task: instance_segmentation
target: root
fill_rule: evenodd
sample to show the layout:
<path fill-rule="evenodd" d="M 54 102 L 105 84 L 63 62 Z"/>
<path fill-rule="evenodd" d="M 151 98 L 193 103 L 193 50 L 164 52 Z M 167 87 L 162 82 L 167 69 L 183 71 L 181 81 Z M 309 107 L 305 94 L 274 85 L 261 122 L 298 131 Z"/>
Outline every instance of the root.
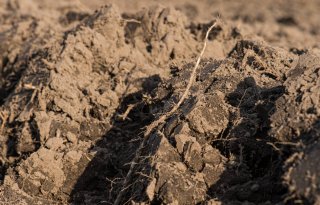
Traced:
<path fill-rule="evenodd" d="M 188 95 L 191 87 L 196 77 L 198 67 L 205 51 L 207 44 L 208 37 L 212 29 L 216 26 L 217 22 L 216 22 L 211 26 L 210 26 L 207 32 L 204 40 L 204 44 L 201 52 L 193 69 L 186 88 L 182 96 L 176 105 L 168 112 L 164 114 L 155 121 L 153 122 L 148 126 L 147 127 L 144 136 L 146 139 L 151 133 L 151 132 L 168 118 L 177 111 Z"/>
<path fill-rule="evenodd" d="M 189 93 L 191 87 L 196 77 L 198 67 L 205 51 L 207 44 L 208 37 L 212 29 L 216 26 L 217 22 L 217 21 L 212 25 L 210 26 L 206 33 L 203 47 L 190 76 L 186 89 L 178 102 L 169 112 L 165 113 L 156 120 L 146 127 L 146 130 L 144 134 L 144 137 L 139 146 L 132 162 L 129 170 L 126 176 L 122 185 L 122 188 L 118 194 L 115 200 L 114 205 L 118 205 L 121 203 L 124 192 L 131 178 L 136 164 L 140 156 L 145 143 L 149 136 L 155 128 L 157 128 L 160 124 L 165 122 L 170 116 L 176 112 L 187 97 Z M 125 189 L 123 188 L 126 187 Z"/>
<path fill-rule="evenodd" d="M 141 24 L 141 21 L 139 21 L 135 19 L 124 19 L 122 20 L 126 23 L 134 23 Z"/>
<path fill-rule="evenodd" d="M 128 106 L 126 110 L 123 114 L 119 114 L 118 116 L 122 121 L 126 120 L 130 112 L 135 106 L 135 104 L 132 104 L 128 105 Z"/>
<path fill-rule="evenodd" d="M 112 204 L 117 205 L 119 205 L 121 203 L 122 199 L 124 193 L 127 188 L 127 185 L 130 180 L 131 177 L 133 173 L 133 171 L 135 167 L 136 163 L 138 160 L 141 154 L 142 150 L 143 147 L 145 142 L 145 137 L 140 144 L 138 148 L 135 156 L 130 166 L 130 168 L 126 176 L 122 185 L 122 187 L 118 194 L 114 203 Z"/>

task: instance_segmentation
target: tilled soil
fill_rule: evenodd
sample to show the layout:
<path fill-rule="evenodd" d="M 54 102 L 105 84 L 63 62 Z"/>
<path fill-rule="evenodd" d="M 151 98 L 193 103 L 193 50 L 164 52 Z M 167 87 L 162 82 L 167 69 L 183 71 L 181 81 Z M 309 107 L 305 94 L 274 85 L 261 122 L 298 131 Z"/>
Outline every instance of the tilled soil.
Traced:
<path fill-rule="evenodd" d="M 320 135 L 320 27 L 318 23 L 320 3 L 316 0 L 276 1 L 163 1 L 81 1 L 0 0 L 0 204 L 208 204 L 320 204 L 320 145 L 318 139 Z M 175 113 L 145 136 L 146 127 L 173 108 L 184 93 L 197 58 L 202 48 L 206 31 L 217 19 L 217 26 L 210 32 L 206 50 L 187 98 Z"/>

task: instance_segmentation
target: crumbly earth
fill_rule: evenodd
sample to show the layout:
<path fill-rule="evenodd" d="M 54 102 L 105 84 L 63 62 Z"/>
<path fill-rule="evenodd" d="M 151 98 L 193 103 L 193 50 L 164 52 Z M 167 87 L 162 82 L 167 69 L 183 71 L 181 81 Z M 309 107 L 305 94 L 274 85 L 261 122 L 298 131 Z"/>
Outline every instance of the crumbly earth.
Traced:
<path fill-rule="evenodd" d="M 290 1 L 224 1 L 220 0 L 200 1 L 129 1 L 95 0 L 90 1 L 38 0 L 0 0 L 0 200 L 0 204 L 113 204 L 117 198 L 120 204 L 206 204 L 320 204 L 320 165 L 319 161 L 320 113 L 320 27 L 318 23 L 320 2 L 312 0 L 306 4 L 304 0 Z M 179 100 L 184 92 L 197 58 L 202 48 L 206 30 L 219 17 L 217 25 L 209 35 L 207 47 L 194 82 L 186 99 L 176 112 L 157 127 L 142 141 L 146 126 L 170 110 Z"/>

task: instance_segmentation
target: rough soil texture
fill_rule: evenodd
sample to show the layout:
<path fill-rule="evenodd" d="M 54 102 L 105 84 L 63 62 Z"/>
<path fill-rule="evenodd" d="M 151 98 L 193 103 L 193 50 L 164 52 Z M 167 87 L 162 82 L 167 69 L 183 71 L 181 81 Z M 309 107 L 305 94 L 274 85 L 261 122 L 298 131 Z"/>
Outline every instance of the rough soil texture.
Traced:
<path fill-rule="evenodd" d="M 306 2 L 302 0 L 292 1 L 182 1 L 100 1 L 0 0 L 0 204 L 113 204 L 118 197 L 120 204 L 202 204 L 206 205 L 227 204 L 320 204 L 320 198 L 320 119 L 320 27 L 318 23 L 320 2 L 315 0 Z M 146 126 L 158 119 L 163 114 L 170 111 L 183 95 L 196 60 L 202 48 L 206 30 L 220 16 L 216 26 L 209 35 L 207 47 L 194 82 L 186 99 L 176 112 L 157 127 L 142 141 Z M 136 163 L 131 171 L 131 163 Z M 133 174 L 126 178 L 130 170 Z M 143 143 L 142 150 L 137 149 Z"/>

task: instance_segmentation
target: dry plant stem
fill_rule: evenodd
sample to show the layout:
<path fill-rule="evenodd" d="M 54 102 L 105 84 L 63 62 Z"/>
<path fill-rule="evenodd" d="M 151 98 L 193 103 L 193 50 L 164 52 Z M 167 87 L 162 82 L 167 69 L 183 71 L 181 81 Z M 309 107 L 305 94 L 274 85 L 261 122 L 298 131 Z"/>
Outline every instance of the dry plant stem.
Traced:
<path fill-rule="evenodd" d="M 214 24 L 210 26 L 206 33 L 205 39 L 204 40 L 204 44 L 200 54 L 193 69 L 186 88 L 182 96 L 176 105 L 168 112 L 159 117 L 156 121 L 152 122 L 149 126 L 146 127 L 146 131 L 144 135 L 144 137 L 138 148 L 134 158 L 131 163 L 130 168 L 126 176 L 122 185 L 122 188 L 118 194 L 114 203 L 114 205 L 118 205 L 121 203 L 123 195 L 125 191 L 124 187 L 126 187 L 133 173 L 133 171 L 141 154 L 142 149 L 144 146 L 145 142 L 148 138 L 152 131 L 157 127 L 178 110 L 181 105 L 187 97 L 189 93 L 191 87 L 196 77 L 198 67 L 205 51 L 207 44 L 208 37 L 211 31 L 216 25 L 216 21 Z"/>

